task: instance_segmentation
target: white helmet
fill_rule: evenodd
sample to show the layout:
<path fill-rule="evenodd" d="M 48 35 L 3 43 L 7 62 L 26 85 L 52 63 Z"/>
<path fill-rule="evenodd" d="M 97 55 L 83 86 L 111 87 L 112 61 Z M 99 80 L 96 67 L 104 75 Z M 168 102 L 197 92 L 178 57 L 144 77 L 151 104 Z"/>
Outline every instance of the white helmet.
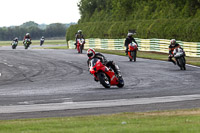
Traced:
<path fill-rule="evenodd" d="M 176 40 L 175 39 L 171 39 L 170 43 L 171 45 L 175 45 L 176 44 Z"/>
<path fill-rule="evenodd" d="M 78 33 L 82 33 L 82 30 L 78 30 Z"/>
<path fill-rule="evenodd" d="M 30 36 L 30 34 L 28 33 L 26 33 L 26 36 Z"/>
<path fill-rule="evenodd" d="M 95 50 L 91 48 L 87 50 L 87 56 L 90 58 L 88 59 L 92 59 L 95 55 Z"/>
<path fill-rule="evenodd" d="M 135 34 L 134 33 L 130 33 L 130 31 L 127 35 L 127 36 L 131 36 Z"/>

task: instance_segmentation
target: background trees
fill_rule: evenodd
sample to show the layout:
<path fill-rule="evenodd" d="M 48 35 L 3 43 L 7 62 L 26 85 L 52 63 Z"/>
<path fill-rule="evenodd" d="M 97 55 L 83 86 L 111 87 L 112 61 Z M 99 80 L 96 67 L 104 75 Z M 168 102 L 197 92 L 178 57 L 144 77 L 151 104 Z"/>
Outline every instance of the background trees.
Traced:
<path fill-rule="evenodd" d="M 66 38 L 68 40 L 74 40 L 74 34 L 80 29 L 82 30 L 86 38 L 111 38 L 115 39 L 120 38 L 125 38 L 127 34 L 128 30 L 133 29 L 138 33 L 134 37 L 143 38 L 156 38 L 169 39 L 176 38 L 177 40 L 188 41 L 193 41 L 200 42 L 200 5 L 200 0 L 81 0 L 78 5 L 81 14 L 81 18 L 77 24 L 69 27 L 67 31 Z"/>
<path fill-rule="evenodd" d="M 125 21 L 136 20 L 141 19 L 139 20 L 156 19 L 179 19 L 191 17 L 189 18 L 200 16 L 200 0 L 81 0 L 79 4 L 78 4 L 81 15 L 81 18 L 79 22 L 110 21 Z M 99 19 L 99 17 L 101 18 L 103 19 Z"/>
<path fill-rule="evenodd" d="M 4 27 L 0 27 L 0 40 L 12 40 L 14 37 L 18 37 L 20 41 L 21 40 L 22 40 L 26 33 L 30 33 L 33 40 L 34 39 L 38 39 L 42 37 L 43 36 L 45 36 L 45 38 L 56 37 L 65 37 L 67 27 L 68 28 L 71 24 L 75 24 L 74 23 L 66 24 L 56 23 L 48 25 L 43 24 L 41 25 L 38 24 L 32 21 L 28 22 L 27 22 L 19 26 Z"/>

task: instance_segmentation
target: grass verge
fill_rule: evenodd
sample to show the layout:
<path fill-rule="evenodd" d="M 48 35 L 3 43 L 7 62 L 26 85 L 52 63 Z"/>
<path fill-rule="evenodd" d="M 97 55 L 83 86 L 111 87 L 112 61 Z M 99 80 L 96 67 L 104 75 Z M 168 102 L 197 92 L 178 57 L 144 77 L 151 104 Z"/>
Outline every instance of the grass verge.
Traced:
<path fill-rule="evenodd" d="M 66 46 L 53 46 L 51 47 L 36 47 L 32 49 L 68 49 L 68 47 Z"/>
<path fill-rule="evenodd" d="M 44 45 L 53 45 L 62 44 L 66 44 L 66 40 L 45 40 Z M 0 41 L 0 46 L 10 46 L 12 42 L 13 41 Z M 32 44 L 30 45 L 40 45 L 40 40 L 32 40 Z M 23 45 L 22 41 L 19 41 L 18 44 L 19 46 L 23 46 Z"/>
<path fill-rule="evenodd" d="M 138 51 L 137 56 L 137 57 L 142 58 L 150 59 L 159 60 L 167 61 L 168 59 L 168 54 L 164 53 L 154 52 Z M 94 49 L 98 52 L 106 53 L 111 54 L 119 55 L 124 56 L 126 56 L 124 50 L 108 50 Z M 186 57 L 186 63 L 189 64 L 193 65 L 200 66 L 200 58 L 198 57 Z"/>
<path fill-rule="evenodd" d="M 41 133 L 82 133 L 103 133 L 101 132 L 110 133 L 122 133 L 153 132 L 157 133 L 164 132 L 174 132 L 189 133 L 187 132 L 194 133 L 199 133 L 200 129 L 200 109 L 194 109 L 192 110 L 183 110 L 169 111 L 159 112 L 137 113 L 125 113 L 108 115 L 90 116 L 73 117 L 51 118 L 34 119 L 14 120 L 6 120 L 0 121 L 0 133 Z"/>

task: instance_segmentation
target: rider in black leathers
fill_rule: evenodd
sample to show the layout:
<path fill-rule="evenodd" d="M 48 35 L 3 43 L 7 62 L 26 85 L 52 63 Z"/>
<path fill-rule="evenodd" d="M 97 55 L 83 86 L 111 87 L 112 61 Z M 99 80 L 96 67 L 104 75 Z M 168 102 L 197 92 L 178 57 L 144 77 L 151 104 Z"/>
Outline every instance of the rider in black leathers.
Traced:
<path fill-rule="evenodd" d="M 89 66 L 89 62 L 94 58 L 96 58 L 100 59 L 100 60 L 102 63 L 103 64 L 107 66 L 107 67 L 111 67 L 114 71 L 117 77 L 120 77 L 118 78 L 122 77 L 121 74 L 120 70 L 118 66 L 119 65 L 117 65 L 112 61 L 107 61 L 105 57 L 106 56 L 104 56 L 100 53 L 95 53 L 95 50 L 93 49 L 88 49 L 87 54 L 87 55 L 89 58 L 87 61 L 88 66 Z"/>
<path fill-rule="evenodd" d="M 134 38 L 132 37 L 134 33 L 130 33 L 130 31 L 127 35 L 127 37 L 125 41 L 124 45 L 126 48 L 125 52 L 127 56 L 128 52 L 128 45 L 133 42 L 137 44 L 138 47 L 138 45 Z"/>
<path fill-rule="evenodd" d="M 74 43 L 75 47 L 76 50 L 77 46 L 77 42 L 78 44 L 77 40 L 80 39 L 85 39 L 83 33 L 82 35 L 82 30 L 78 30 L 78 31 L 75 36 L 75 45 Z M 83 46 L 84 46 L 84 45 L 83 44 Z M 83 49 L 84 49 L 84 48 L 83 47 Z"/>

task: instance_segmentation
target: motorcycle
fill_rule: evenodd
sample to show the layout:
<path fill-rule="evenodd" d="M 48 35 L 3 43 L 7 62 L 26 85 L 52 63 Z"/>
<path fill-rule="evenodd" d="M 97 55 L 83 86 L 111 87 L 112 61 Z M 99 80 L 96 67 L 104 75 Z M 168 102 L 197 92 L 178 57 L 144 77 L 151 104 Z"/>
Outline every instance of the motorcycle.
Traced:
<path fill-rule="evenodd" d="M 185 54 L 185 53 L 182 48 L 175 48 L 173 52 L 174 57 L 176 60 L 177 64 L 180 68 L 182 70 L 186 70 L 185 63 L 186 65 Z"/>
<path fill-rule="evenodd" d="M 29 45 L 30 47 L 31 41 L 31 40 L 27 38 L 27 39 L 24 40 L 24 45 L 25 49 L 28 49 Z"/>
<path fill-rule="evenodd" d="M 12 45 L 12 49 L 16 49 L 16 48 L 18 44 L 18 42 L 16 41 L 14 41 L 10 44 Z"/>
<path fill-rule="evenodd" d="M 89 64 L 89 68 L 91 75 L 92 73 L 94 77 L 96 82 L 100 81 L 101 84 L 106 88 L 110 88 L 110 87 L 115 85 L 119 87 L 120 88 L 122 88 L 124 85 L 124 81 L 122 77 L 118 78 L 115 74 L 115 73 L 112 68 L 108 68 L 108 67 L 102 64 L 98 58 L 95 58 L 91 60 Z"/>
<path fill-rule="evenodd" d="M 42 46 L 44 42 L 44 40 L 46 39 L 42 38 L 40 40 L 40 46 Z"/>
<path fill-rule="evenodd" d="M 83 47 L 84 49 L 85 40 L 83 39 L 77 39 L 77 49 L 78 53 L 82 53 Z"/>
<path fill-rule="evenodd" d="M 134 63 L 136 61 L 137 49 L 137 44 L 133 43 L 130 43 L 128 46 L 128 56 L 130 61 L 134 60 Z"/>

